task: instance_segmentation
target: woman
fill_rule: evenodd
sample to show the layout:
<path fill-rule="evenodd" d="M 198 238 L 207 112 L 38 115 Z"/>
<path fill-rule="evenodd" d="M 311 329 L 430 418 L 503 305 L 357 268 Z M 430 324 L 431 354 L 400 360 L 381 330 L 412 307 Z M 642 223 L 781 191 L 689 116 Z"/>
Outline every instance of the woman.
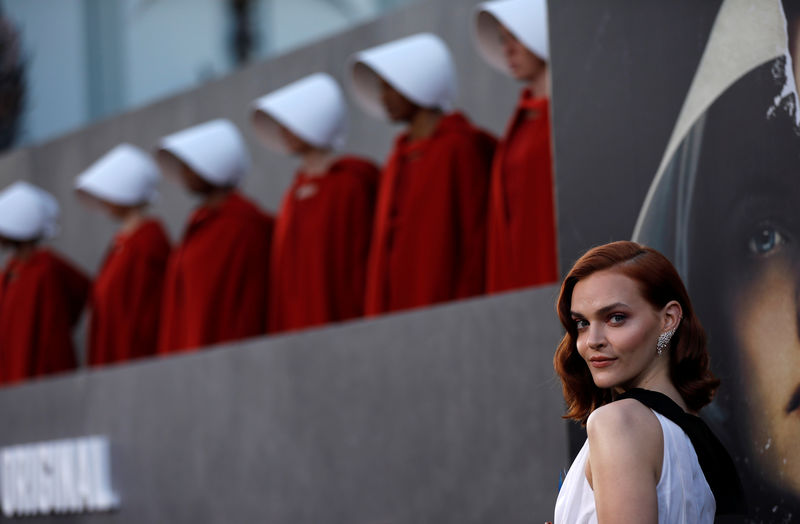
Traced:
<path fill-rule="evenodd" d="M 17 181 L 0 192 L 0 250 L 8 249 L 12 254 L 0 274 L 0 385 L 14 383 L 34 377 L 67 371 L 76 368 L 73 332 L 81 316 L 89 289 L 89 281 L 83 273 L 55 251 L 44 245 L 46 240 L 55 236 L 58 230 L 59 205 L 53 196 L 40 188 L 23 181 Z"/>
<path fill-rule="evenodd" d="M 130 144 L 120 144 L 104 155 L 78 176 L 75 183 L 77 194 L 91 206 L 97 208 L 118 222 L 119 226 L 93 284 L 90 297 L 91 319 L 89 333 L 88 362 L 92 367 L 149 356 L 155 353 L 160 318 L 164 276 L 170 249 L 169 241 L 160 221 L 148 215 L 147 208 L 155 198 L 160 177 L 156 164 L 147 153 Z"/>
<path fill-rule="evenodd" d="M 215 119 L 184 129 L 161 139 L 155 156 L 163 173 L 168 174 L 199 200 L 199 204 L 188 219 L 181 241 L 170 254 L 164 284 L 158 344 L 158 354 L 192 351 L 215 344 L 263 334 L 266 330 L 269 256 L 273 225 L 273 217 L 264 212 L 237 189 L 248 172 L 250 160 L 244 139 L 234 124 L 227 119 Z"/>
<path fill-rule="evenodd" d="M 733 462 L 705 424 L 694 414 L 710 402 L 719 382 L 710 371 L 704 331 L 695 314 L 684 286 L 672 264 L 659 252 L 633 242 L 621 241 L 594 248 L 580 258 L 564 280 L 557 305 L 558 315 L 566 331 L 553 361 L 561 380 L 568 410 L 565 417 L 586 424 L 588 438 L 569 471 L 556 503 L 555 523 L 614 522 L 704 523 L 714 521 L 715 514 L 742 513 L 743 498 Z"/>
<path fill-rule="evenodd" d="M 492 293 L 558 281 L 557 248 L 550 129 L 550 97 L 547 7 L 545 0 L 495 0 L 481 4 L 476 8 L 475 26 L 476 46 L 489 64 L 523 84 L 518 104 L 511 118 L 493 159 L 487 217 L 487 291 Z"/>
<path fill-rule="evenodd" d="M 378 169 L 371 161 L 354 156 L 339 153 L 346 139 L 347 106 L 339 85 L 329 74 L 316 73 L 289 84 L 254 101 L 251 121 L 258 136 L 272 151 L 297 156 L 300 164 L 292 183 L 284 197 L 275 224 L 270 263 L 268 326 L 271 333 L 302 329 L 312 326 L 355 318 L 363 314 L 366 262 L 371 234 Z"/>
<path fill-rule="evenodd" d="M 486 212 L 490 168 L 496 139 L 474 126 L 460 111 L 452 111 L 457 89 L 455 66 L 448 47 L 442 39 L 430 33 L 419 33 L 358 52 L 351 59 L 351 84 L 355 100 L 371 115 L 404 125 L 404 130 L 397 137 L 380 176 L 365 287 L 365 313 L 370 316 L 479 295 L 485 291 Z"/>

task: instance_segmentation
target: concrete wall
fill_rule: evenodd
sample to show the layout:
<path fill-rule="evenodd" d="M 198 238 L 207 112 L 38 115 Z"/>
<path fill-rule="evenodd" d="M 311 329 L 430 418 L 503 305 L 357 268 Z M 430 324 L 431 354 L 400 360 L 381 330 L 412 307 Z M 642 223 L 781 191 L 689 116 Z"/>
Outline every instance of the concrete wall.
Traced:
<path fill-rule="evenodd" d="M 111 440 L 113 481 L 122 501 L 118 513 L 78 517 L 40 518 L 36 522 L 144 523 L 263 522 L 301 524 L 540 523 L 552 517 L 559 469 L 567 466 L 566 425 L 559 419 L 564 406 L 551 358 L 560 335 L 553 311 L 556 287 L 547 287 L 287 336 L 257 339 L 198 353 L 65 376 L 0 390 L 0 446 L 93 434 L 107 435 Z"/>
<path fill-rule="evenodd" d="M 269 152 L 257 142 L 249 127 L 247 107 L 251 100 L 282 85 L 316 71 L 327 71 L 341 80 L 345 80 L 346 60 L 355 51 L 416 32 L 429 31 L 440 34 L 450 46 L 458 67 L 461 94 L 458 105 L 466 110 L 476 122 L 496 132 L 500 132 L 516 103 L 519 87 L 514 81 L 494 71 L 479 58 L 472 42 L 472 11 L 476 2 L 469 0 L 439 0 L 419 3 L 313 45 L 244 69 L 226 78 L 126 114 L 99 123 L 42 145 L 16 151 L 0 158 L 0 188 L 17 179 L 27 179 L 53 192 L 63 207 L 62 233 L 53 244 L 89 271 L 95 272 L 113 232 L 114 224 L 81 206 L 72 193 L 73 178 L 101 155 L 123 140 L 151 150 L 160 136 L 217 117 L 231 118 L 244 133 L 254 159 L 254 168 L 243 188 L 269 210 L 276 210 L 296 166 L 296 161 Z M 397 130 L 387 123 L 370 118 L 353 105 L 351 114 L 349 150 L 382 162 Z M 194 203 L 176 184 L 166 179 L 162 185 L 162 197 L 154 211 L 164 218 L 175 240 L 179 237 L 184 222 Z"/>

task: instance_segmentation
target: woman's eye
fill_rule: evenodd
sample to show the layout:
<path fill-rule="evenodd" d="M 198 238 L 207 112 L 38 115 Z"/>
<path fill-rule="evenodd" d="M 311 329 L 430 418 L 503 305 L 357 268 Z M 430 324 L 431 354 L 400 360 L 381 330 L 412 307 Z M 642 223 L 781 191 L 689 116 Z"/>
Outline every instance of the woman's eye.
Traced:
<path fill-rule="evenodd" d="M 588 326 L 588 322 L 584 319 L 574 319 L 574 324 L 575 322 L 576 329 L 580 330 Z"/>
<path fill-rule="evenodd" d="M 613 324 L 618 324 L 624 322 L 625 318 L 625 315 L 621 314 L 614 314 L 609 317 L 610 322 Z"/>
<path fill-rule="evenodd" d="M 786 243 L 786 237 L 772 225 L 763 225 L 758 227 L 756 231 L 752 234 L 748 240 L 748 249 L 750 253 L 761 256 L 768 254 L 780 246 Z"/>

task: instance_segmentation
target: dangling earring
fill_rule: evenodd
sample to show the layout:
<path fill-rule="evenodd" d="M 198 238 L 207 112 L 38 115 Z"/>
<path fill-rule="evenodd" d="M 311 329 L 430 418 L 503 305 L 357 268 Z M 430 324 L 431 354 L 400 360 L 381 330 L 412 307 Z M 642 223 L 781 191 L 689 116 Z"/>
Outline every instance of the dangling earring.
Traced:
<path fill-rule="evenodd" d="M 660 356 L 668 347 L 671 339 L 675 332 L 675 328 L 674 328 L 660 334 L 657 341 L 657 354 Z"/>

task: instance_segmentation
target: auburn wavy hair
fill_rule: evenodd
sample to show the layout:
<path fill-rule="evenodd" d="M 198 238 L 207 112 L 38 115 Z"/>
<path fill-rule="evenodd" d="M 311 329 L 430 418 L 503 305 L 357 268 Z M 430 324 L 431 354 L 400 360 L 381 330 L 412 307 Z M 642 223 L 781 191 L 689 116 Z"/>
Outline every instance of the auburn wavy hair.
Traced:
<path fill-rule="evenodd" d="M 670 360 L 670 378 L 691 411 L 697 411 L 710 402 L 719 384 L 709 368 L 710 358 L 707 349 L 705 332 L 694 312 L 685 287 L 675 268 L 666 257 L 654 249 L 629 241 L 619 241 L 592 248 L 576 262 L 563 282 L 556 306 L 559 318 L 566 331 L 555 353 L 554 367 L 561 379 L 567 411 L 563 418 L 576 420 L 584 424 L 593 410 L 613 400 L 612 390 L 598 388 L 594 382 L 588 366 L 577 350 L 577 329 L 571 314 L 571 301 L 574 288 L 577 283 L 598 271 L 612 269 L 636 281 L 644 298 L 655 308 L 661 309 L 673 299 L 682 306 L 683 318 L 671 340 L 667 354 Z"/>

